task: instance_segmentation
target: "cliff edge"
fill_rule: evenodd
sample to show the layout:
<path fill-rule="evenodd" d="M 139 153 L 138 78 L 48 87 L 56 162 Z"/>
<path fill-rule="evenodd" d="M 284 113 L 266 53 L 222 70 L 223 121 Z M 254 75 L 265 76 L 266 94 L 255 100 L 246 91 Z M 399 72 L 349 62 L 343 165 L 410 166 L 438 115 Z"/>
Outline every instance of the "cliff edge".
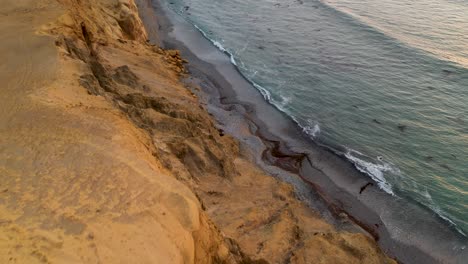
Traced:
<path fill-rule="evenodd" d="M 178 79 L 185 73 L 184 62 L 177 51 L 167 50 L 148 44 L 148 37 L 133 0 L 5 0 L 0 10 L 0 60 L 1 99 L 0 108 L 0 263 L 394 263 L 377 246 L 374 240 L 365 234 L 338 231 L 295 198 L 292 187 L 267 175 L 254 164 L 240 155 L 236 141 L 218 129 L 210 116 L 192 93 Z"/>

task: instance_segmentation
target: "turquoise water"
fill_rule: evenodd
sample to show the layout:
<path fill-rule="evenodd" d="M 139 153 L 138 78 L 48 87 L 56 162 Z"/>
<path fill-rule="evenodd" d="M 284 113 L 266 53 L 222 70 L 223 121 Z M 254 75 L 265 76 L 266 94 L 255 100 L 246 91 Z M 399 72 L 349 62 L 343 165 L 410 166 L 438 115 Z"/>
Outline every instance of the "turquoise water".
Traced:
<path fill-rule="evenodd" d="M 240 70 L 270 102 L 297 122 L 309 136 L 322 143 L 337 149 L 345 149 L 344 153 L 357 167 L 375 180 L 381 188 L 390 194 L 429 208 L 463 233 L 468 233 L 468 0 L 406 0 L 402 1 L 380 0 L 328 0 L 324 1 L 304 0 L 166 0 L 167 4 L 194 25 L 219 48 L 229 53 Z"/>

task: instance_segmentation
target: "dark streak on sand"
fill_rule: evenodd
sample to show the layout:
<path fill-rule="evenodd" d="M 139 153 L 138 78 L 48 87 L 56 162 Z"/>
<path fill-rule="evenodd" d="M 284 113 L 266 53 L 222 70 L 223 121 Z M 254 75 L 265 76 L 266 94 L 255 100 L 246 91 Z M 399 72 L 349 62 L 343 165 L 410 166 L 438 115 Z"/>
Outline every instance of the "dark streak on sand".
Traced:
<path fill-rule="evenodd" d="M 331 213 L 338 219 L 343 213 L 347 215 L 349 220 L 358 225 L 372 236 L 375 241 L 379 241 L 379 235 L 374 227 L 366 224 L 349 214 L 344 207 L 331 201 L 324 192 L 321 187 L 304 177 L 300 171 L 303 162 L 306 161 L 312 166 L 313 166 L 312 162 L 306 153 L 297 153 L 287 148 L 281 141 L 271 140 L 261 135 L 257 130 L 256 136 L 262 139 L 266 143 L 267 147 L 263 152 L 263 159 L 287 171 L 297 174 L 303 181 L 305 183 L 315 190 L 315 191 L 328 206 Z M 374 185 L 372 183 L 368 183 L 361 189 L 360 194 L 366 187 Z M 378 227 L 380 225 L 376 224 L 374 226 Z"/>
<path fill-rule="evenodd" d="M 369 182 L 368 183 L 361 187 L 359 193 L 359 194 L 363 194 L 362 193 L 367 187 L 375 185 L 373 183 Z"/>
<path fill-rule="evenodd" d="M 272 134 L 269 130 L 256 115 L 256 108 L 248 103 L 237 100 L 236 93 L 227 80 L 219 73 L 214 66 L 202 61 L 188 48 L 182 43 L 168 36 L 173 28 L 157 0 L 153 0 L 153 5 L 159 19 L 158 24 L 161 30 L 160 34 L 165 48 L 180 49 L 184 57 L 189 59 L 188 69 L 192 77 L 185 81 L 195 84 L 192 86 L 201 86 L 203 91 L 210 95 L 205 99 L 210 104 L 232 113 L 237 112 L 244 118 L 244 122 L 248 124 L 252 133 L 267 147 L 261 151 L 261 158 L 266 164 L 270 164 L 296 175 L 312 190 L 321 203 L 327 205 L 329 211 L 337 220 L 345 214 L 349 220 L 361 227 L 377 241 L 383 241 L 379 243 L 387 253 L 400 260 L 407 262 L 411 261 L 417 263 L 439 263 L 431 255 L 412 245 L 404 244 L 393 239 L 378 214 L 359 202 L 361 198 L 350 196 L 331 183 L 323 183 L 327 178 L 327 172 L 323 170 L 321 166 L 313 163 L 319 163 L 341 159 L 340 162 L 351 175 L 360 175 L 351 163 L 331 149 L 317 144 L 306 139 L 318 151 L 318 155 L 311 156 L 307 153 L 295 151 L 283 140 Z M 375 188 L 373 194 L 382 193 L 373 183 L 368 181 L 368 176 L 362 176 L 359 181 L 363 184 L 358 194 L 362 194 L 367 188 Z M 296 136 L 303 133 L 297 129 L 292 128 L 291 134 Z M 311 175 L 322 183 L 318 184 L 309 179 Z M 397 127 L 403 132 L 407 126 L 401 125 Z M 306 167 L 310 167 L 315 173 L 308 173 Z M 359 217 L 354 216 L 354 212 L 359 212 Z M 224 135 L 225 128 L 219 131 Z M 379 120 L 372 120 L 379 125 Z M 236 69 L 239 75 L 243 74 Z M 323 185 L 328 186 L 325 190 Z M 149 0 L 140 0 L 144 2 Z"/>

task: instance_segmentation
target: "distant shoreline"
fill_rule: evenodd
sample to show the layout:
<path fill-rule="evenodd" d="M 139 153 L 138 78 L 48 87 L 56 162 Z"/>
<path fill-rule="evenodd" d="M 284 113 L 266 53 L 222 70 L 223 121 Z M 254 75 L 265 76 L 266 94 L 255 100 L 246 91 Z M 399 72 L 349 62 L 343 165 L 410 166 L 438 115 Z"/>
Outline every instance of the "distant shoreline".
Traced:
<path fill-rule="evenodd" d="M 232 134 L 247 147 L 252 149 L 253 157 L 262 167 L 271 169 L 278 178 L 292 183 L 301 198 L 309 200 L 311 206 L 322 211 L 324 215 L 334 215 L 328 219 L 339 227 L 349 219 L 371 234 L 388 254 L 405 263 L 437 263 L 442 260 L 453 259 L 462 259 L 464 252 L 457 256 L 450 249 L 450 241 L 466 242 L 464 238 L 431 212 L 395 199 L 378 188 L 376 183 L 356 169 L 345 157 L 341 157 L 325 147 L 320 146 L 303 135 L 302 131 L 287 117 L 265 101 L 258 91 L 248 82 L 226 56 L 220 62 L 221 52 L 190 25 L 165 14 L 167 11 L 158 1 L 154 0 L 153 4 L 157 13 L 160 40 L 165 48 L 172 48 L 181 50 L 183 56 L 189 60 L 188 68 L 191 74 L 190 81 L 199 84 L 203 90 L 200 96 L 206 103 L 209 110 L 228 132 Z M 381 213 L 386 210 L 403 210 L 420 213 L 420 219 L 431 218 L 431 220 L 417 225 L 423 230 L 433 231 L 434 235 L 421 235 L 414 237 L 412 241 L 406 241 L 401 237 L 393 238 L 391 227 L 386 226 L 395 222 L 382 220 Z M 245 127 L 250 127 L 250 135 L 258 139 L 243 139 L 245 132 L 227 124 L 233 121 L 239 122 L 239 115 Z M 237 117 L 233 118 L 224 111 L 228 108 L 236 113 Z M 448 243 L 438 251 L 432 248 L 439 243 Z M 341 228 L 351 228 L 345 224 Z M 291 178 L 291 174 L 297 175 Z"/>

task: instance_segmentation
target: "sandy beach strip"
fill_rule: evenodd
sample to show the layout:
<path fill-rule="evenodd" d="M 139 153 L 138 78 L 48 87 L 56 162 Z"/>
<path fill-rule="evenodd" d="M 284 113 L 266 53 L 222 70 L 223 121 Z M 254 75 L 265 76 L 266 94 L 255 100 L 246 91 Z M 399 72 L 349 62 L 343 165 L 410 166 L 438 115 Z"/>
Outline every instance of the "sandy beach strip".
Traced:
<path fill-rule="evenodd" d="M 299 196 L 336 226 L 345 230 L 353 230 L 355 224 L 369 234 L 392 256 L 403 262 L 434 263 L 445 261 L 457 263 L 467 257 L 463 250 L 455 250 L 466 245 L 466 239 L 439 218 L 428 211 L 391 196 L 379 189 L 376 183 L 356 169 L 347 159 L 328 147 L 319 145 L 309 139 L 290 119 L 266 102 L 262 96 L 232 63 L 230 58 L 214 47 L 201 33 L 170 10 L 163 7 L 159 1 L 153 1 L 156 7 L 160 28 L 160 38 L 164 46 L 181 50 L 183 56 L 189 60 L 188 68 L 191 74 L 190 82 L 195 82 L 203 88 L 198 94 L 222 127 L 249 149 L 254 161 L 279 179 L 293 184 Z M 412 221 L 402 221 L 408 217 L 407 212 L 411 212 Z"/>
<path fill-rule="evenodd" d="M 237 104 L 238 94 L 224 86 L 226 79 L 217 77 L 217 70 L 208 75 L 195 73 L 196 57 L 166 46 L 162 48 L 149 42 L 165 42 L 162 31 L 144 28 L 144 22 L 153 21 L 148 27 L 165 27 L 165 18 L 151 12 L 149 2 L 140 1 L 147 9 L 138 9 L 133 0 L 106 0 L 90 1 L 68 0 L 7 0 L 0 13 L 0 53 L 2 60 L 0 75 L 2 81 L 0 114 L 0 263 L 343 263 L 396 263 L 376 244 L 376 239 L 353 222 L 322 214 L 328 205 L 322 197 L 306 188 L 301 192 L 297 191 L 304 158 L 298 154 L 302 146 L 283 145 L 270 125 L 263 125 L 259 107 L 265 107 L 273 121 L 282 120 L 279 113 L 266 104 Z M 202 92 L 212 88 L 218 91 L 220 105 L 206 103 L 212 99 Z M 288 136 L 297 137 L 294 126 L 284 123 Z M 213 69 L 213 65 L 201 63 L 198 71 Z M 223 114 L 231 114 L 231 118 L 217 119 Z M 238 111 L 249 118 L 236 118 Z M 243 136 L 249 142 L 248 149 L 242 140 Z M 242 80 L 238 73 L 230 76 Z M 266 141 L 271 144 L 264 153 Z"/>

